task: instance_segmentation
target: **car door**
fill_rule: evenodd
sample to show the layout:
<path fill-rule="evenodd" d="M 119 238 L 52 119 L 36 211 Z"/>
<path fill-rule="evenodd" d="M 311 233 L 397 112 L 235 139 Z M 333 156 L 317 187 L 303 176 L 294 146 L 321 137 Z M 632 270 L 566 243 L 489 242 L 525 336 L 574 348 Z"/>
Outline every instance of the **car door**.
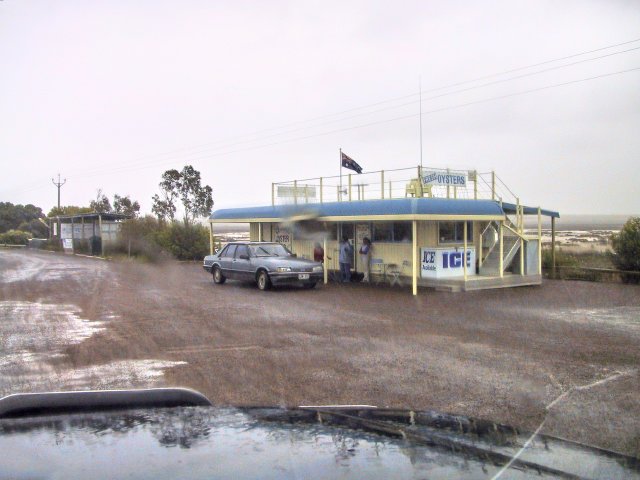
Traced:
<path fill-rule="evenodd" d="M 253 280 L 254 278 L 251 265 L 249 248 L 245 245 L 238 245 L 233 262 L 233 267 L 234 272 L 239 280 Z"/>
<path fill-rule="evenodd" d="M 234 278 L 234 273 L 232 269 L 234 256 L 237 248 L 237 244 L 229 244 L 223 252 L 220 258 L 220 264 L 222 271 L 223 275 L 228 278 Z"/>

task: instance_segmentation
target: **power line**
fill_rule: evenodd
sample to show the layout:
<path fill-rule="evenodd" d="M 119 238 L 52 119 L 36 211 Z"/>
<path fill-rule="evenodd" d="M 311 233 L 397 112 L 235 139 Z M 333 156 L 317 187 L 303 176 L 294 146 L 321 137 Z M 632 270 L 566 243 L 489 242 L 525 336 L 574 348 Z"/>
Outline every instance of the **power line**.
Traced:
<path fill-rule="evenodd" d="M 348 113 L 422 95 L 424 93 L 430 93 L 448 89 L 537 67 L 613 48 L 638 42 L 640 38 L 606 46 L 591 50 L 507 70 L 451 84 L 420 91 L 420 92 L 397 97 L 329 114 L 292 122 L 282 125 L 259 130 L 255 132 L 219 140 L 198 145 L 155 154 L 146 155 L 132 161 L 143 160 L 170 155 L 180 152 L 195 150 L 192 154 L 202 153 L 212 149 L 203 147 L 223 144 L 212 150 L 217 150 L 228 147 L 261 140 L 337 122 L 390 109 L 397 108 L 411 104 L 416 102 L 411 102 L 395 106 L 388 107 L 371 112 L 367 112 L 342 119 L 338 119 L 333 122 L 325 122 L 321 124 L 265 136 L 259 134 L 283 129 L 293 126 L 342 115 Z M 590 61 L 639 49 L 639 47 L 568 64 L 568 66 L 583 62 Z M 529 75 L 534 75 L 558 68 L 565 68 L 565 66 L 560 66 L 542 71 L 511 78 L 512 79 L 523 78 Z M 511 80 L 505 79 L 473 87 L 469 87 L 468 90 Z M 253 136 L 257 138 L 229 143 L 234 140 Z M 454 94 L 464 90 L 459 90 L 442 95 Z M 428 100 L 436 97 L 429 97 Z"/>
<path fill-rule="evenodd" d="M 608 73 L 544 86 L 504 95 L 496 96 L 460 104 L 430 110 L 422 112 L 422 115 L 432 114 L 490 102 L 546 90 L 585 82 L 640 70 L 640 66 L 634 68 Z M 303 136 L 278 142 L 274 142 L 246 148 L 204 155 L 191 160 L 200 160 L 222 156 L 274 146 L 328 135 L 336 133 L 369 127 L 415 117 L 419 115 L 415 113 L 343 128 L 331 130 L 311 135 Z M 110 173 L 118 173 L 140 169 L 140 167 L 123 167 L 119 169 L 113 169 Z M 175 159 L 171 159 L 162 163 L 155 164 L 152 166 L 160 166 L 175 162 Z M 103 174 L 103 173 L 92 174 L 78 177 L 83 178 Z"/>
<path fill-rule="evenodd" d="M 478 85 L 472 86 L 422 98 L 422 93 L 437 90 L 439 89 L 422 90 L 417 94 L 408 95 L 409 97 L 419 95 L 420 99 L 396 105 L 393 105 L 367 112 L 359 113 L 350 116 L 324 122 L 313 125 L 255 138 L 255 139 L 224 144 L 217 148 L 207 149 L 194 152 L 189 155 L 177 157 L 171 157 L 171 159 L 181 158 L 185 161 L 191 161 L 191 156 L 200 154 L 210 151 L 220 150 L 238 145 L 242 145 L 258 141 L 263 141 L 267 139 L 299 132 L 335 123 L 342 122 L 356 118 L 412 105 L 418 102 L 423 102 L 445 97 L 489 86 L 516 80 L 549 72 L 555 70 L 570 67 L 579 64 L 633 51 L 640 50 L 640 47 L 633 48 L 573 62 L 503 79 L 496 80 Z M 156 165 L 156 161 L 151 162 L 136 162 L 136 166 Z M 88 174 L 105 170 L 97 169 L 93 171 L 84 171 Z M 202 158 L 197 155 L 195 159 Z M 132 163 L 126 166 L 131 167 Z M 464 81 L 457 84 L 465 83 Z"/>

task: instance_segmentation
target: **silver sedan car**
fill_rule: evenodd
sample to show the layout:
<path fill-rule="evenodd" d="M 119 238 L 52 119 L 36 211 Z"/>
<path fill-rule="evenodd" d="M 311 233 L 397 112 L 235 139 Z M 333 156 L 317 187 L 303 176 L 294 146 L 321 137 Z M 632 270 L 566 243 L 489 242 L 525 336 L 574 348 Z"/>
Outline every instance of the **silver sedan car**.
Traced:
<path fill-rule="evenodd" d="M 223 284 L 227 278 L 236 280 L 255 281 L 260 290 L 268 290 L 272 285 L 295 284 L 301 285 L 306 288 L 314 288 L 323 277 L 323 267 L 321 263 L 297 257 L 281 244 L 272 242 L 233 242 L 228 244 L 219 252 L 204 258 L 204 269 L 213 275 L 214 284 Z"/>

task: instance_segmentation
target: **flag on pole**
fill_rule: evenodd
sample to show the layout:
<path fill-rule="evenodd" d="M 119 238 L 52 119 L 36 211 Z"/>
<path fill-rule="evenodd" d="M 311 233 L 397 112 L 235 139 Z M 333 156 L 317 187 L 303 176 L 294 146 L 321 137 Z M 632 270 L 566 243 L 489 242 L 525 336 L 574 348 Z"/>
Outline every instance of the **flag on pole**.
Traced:
<path fill-rule="evenodd" d="M 341 163 L 342 167 L 355 171 L 359 174 L 362 173 L 362 167 L 354 160 L 344 153 L 341 152 Z"/>

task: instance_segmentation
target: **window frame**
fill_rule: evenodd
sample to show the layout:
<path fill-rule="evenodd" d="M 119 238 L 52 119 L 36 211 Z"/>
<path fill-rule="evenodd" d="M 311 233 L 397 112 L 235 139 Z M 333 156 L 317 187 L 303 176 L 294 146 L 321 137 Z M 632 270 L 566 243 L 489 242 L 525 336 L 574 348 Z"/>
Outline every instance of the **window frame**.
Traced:
<path fill-rule="evenodd" d="M 444 220 L 437 222 L 437 235 L 438 245 L 464 245 L 464 223 L 467 223 L 467 244 L 473 244 L 474 233 L 473 230 L 473 220 Z M 454 224 L 454 240 L 442 240 L 440 233 L 441 224 L 448 223 Z"/>

